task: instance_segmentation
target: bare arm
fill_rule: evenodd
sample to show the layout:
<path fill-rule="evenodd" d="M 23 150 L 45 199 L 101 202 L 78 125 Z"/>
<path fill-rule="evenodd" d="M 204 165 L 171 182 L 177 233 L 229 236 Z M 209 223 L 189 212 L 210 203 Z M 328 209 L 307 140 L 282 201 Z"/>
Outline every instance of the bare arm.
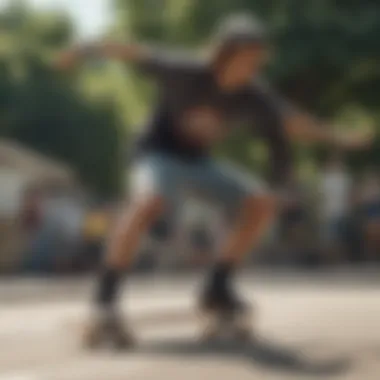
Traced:
<path fill-rule="evenodd" d="M 88 58 L 99 57 L 99 58 L 116 59 L 122 61 L 134 63 L 142 62 L 149 57 L 149 49 L 139 44 L 127 44 L 113 43 L 99 43 L 97 44 L 92 44 L 76 47 L 62 53 L 58 61 L 57 66 L 61 68 L 69 68 L 78 65 Z"/>
<path fill-rule="evenodd" d="M 93 54 L 104 58 L 117 59 L 122 61 L 126 61 L 135 62 L 142 60 L 148 55 L 148 51 L 146 47 L 138 44 L 131 44 L 127 45 L 118 43 L 106 43 L 88 47 L 91 55 L 91 49 Z"/>
<path fill-rule="evenodd" d="M 373 134 L 363 130 L 345 131 L 337 131 L 329 126 L 324 124 L 316 119 L 305 113 L 294 111 L 288 114 L 285 119 L 285 130 L 290 139 L 302 142 L 311 143 L 318 143 L 330 145 L 334 147 L 346 149 L 359 149 L 368 147 L 371 143 L 373 138 Z"/>
<path fill-rule="evenodd" d="M 280 114 L 281 124 L 287 138 L 297 142 L 329 145 L 336 148 L 343 149 L 359 149 L 368 147 L 371 143 L 373 139 L 373 133 L 363 130 L 338 131 L 331 126 L 299 109 L 274 92 L 264 81 L 256 85 L 256 90 L 259 91 L 260 97 L 265 100 L 265 104 L 270 105 L 272 115 L 276 110 Z"/>

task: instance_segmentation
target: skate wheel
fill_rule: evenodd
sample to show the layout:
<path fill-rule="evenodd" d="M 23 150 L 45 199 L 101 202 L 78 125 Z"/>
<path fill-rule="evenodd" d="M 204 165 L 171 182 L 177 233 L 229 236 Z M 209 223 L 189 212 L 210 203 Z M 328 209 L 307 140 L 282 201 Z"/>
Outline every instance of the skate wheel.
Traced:
<path fill-rule="evenodd" d="M 236 315 L 233 323 L 232 332 L 233 338 L 243 342 L 251 341 L 254 337 L 253 322 L 253 315 L 252 311 L 247 309 L 247 310 L 241 313 Z"/>
<path fill-rule="evenodd" d="M 235 339 L 240 342 L 249 342 L 253 340 L 254 340 L 254 336 L 253 332 L 251 328 L 238 328 L 234 333 L 234 339 Z"/>
<path fill-rule="evenodd" d="M 206 342 L 211 342 L 216 340 L 220 337 L 222 329 L 222 323 L 221 319 L 219 315 L 211 311 L 200 311 L 200 318 L 202 329 L 201 337 L 201 341 Z"/>
<path fill-rule="evenodd" d="M 119 351 L 122 350 L 128 350 L 133 348 L 136 344 L 136 340 L 129 330 L 125 329 L 124 327 L 120 325 L 110 329 L 108 333 L 108 340 L 110 344 L 114 349 Z"/>
<path fill-rule="evenodd" d="M 134 348 L 136 344 L 135 340 L 131 338 L 118 338 L 114 340 L 113 339 L 112 345 L 115 350 L 120 351 L 130 350 Z"/>
<path fill-rule="evenodd" d="M 238 326 L 242 326 L 243 330 L 244 328 L 246 329 L 252 325 L 253 323 L 253 313 L 250 311 L 248 310 L 244 312 L 236 315 L 235 320 L 236 325 Z"/>
<path fill-rule="evenodd" d="M 87 330 L 89 331 L 85 331 L 83 338 L 82 345 L 83 345 L 85 349 L 94 350 L 98 349 L 102 347 L 106 340 L 106 334 L 95 331 Z"/>
<path fill-rule="evenodd" d="M 213 342 L 217 341 L 220 337 L 220 330 L 217 328 L 211 328 L 207 329 L 202 332 L 201 341 L 204 342 Z"/>

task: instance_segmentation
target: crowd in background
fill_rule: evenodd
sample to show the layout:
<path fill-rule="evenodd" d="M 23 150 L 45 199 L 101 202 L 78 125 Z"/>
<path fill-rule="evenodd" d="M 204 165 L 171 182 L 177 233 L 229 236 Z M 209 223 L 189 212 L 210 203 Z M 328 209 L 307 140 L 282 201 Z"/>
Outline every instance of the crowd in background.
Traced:
<path fill-rule="evenodd" d="M 278 250 L 284 261 L 308 265 L 354 263 L 371 263 L 380 262 L 380 176 L 375 170 L 369 170 L 356 178 L 350 172 L 341 158 L 337 156 L 327 161 L 321 171 L 316 186 L 311 187 L 298 182 L 283 210 L 281 218 L 279 242 L 281 246 Z"/>
<path fill-rule="evenodd" d="M 278 220 L 272 232 L 265 242 L 249 260 L 261 264 L 317 267 L 328 265 L 380 262 L 380 176 L 374 171 L 369 170 L 358 178 L 354 178 L 339 157 L 334 157 L 326 163 L 320 172 L 316 185 L 295 180 L 281 206 Z M 107 233 L 112 226 L 118 207 L 118 203 L 105 203 L 90 201 L 81 192 L 52 189 L 47 193 L 30 190 L 25 193 L 20 221 L 25 243 L 18 256 L 19 260 L 11 269 L 1 268 L 2 272 L 11 271 L 30 273 L 76 273 L 95 269 L 99 263 Z M 158 222 L 142 245 L 134 270 L 156 270 L 188 269 L 207 264 L 218 251 L 217 243 L 228 227 L 227 222 L 221 213 L 206 204 L 187 202 L 183 216 L 177 216 L 181 220 L 165 219 Z"/>

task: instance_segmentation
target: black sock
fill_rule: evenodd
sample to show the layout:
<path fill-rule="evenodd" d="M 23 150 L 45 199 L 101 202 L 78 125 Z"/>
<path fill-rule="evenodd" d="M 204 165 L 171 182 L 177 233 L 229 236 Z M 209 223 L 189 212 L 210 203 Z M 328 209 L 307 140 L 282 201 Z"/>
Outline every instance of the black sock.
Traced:
<path fill-rule="evenodd" d="M 101 308 L 106 310 L 110 310 L 114 308 L 121 279 L 122 275 L 121 271 L 116 269 L 108 268 L 104 268 L 101 273 L 99 278 L 98 283 L 96 290 L 95 299 L 96 304 Z"/>
<path fill-rule="evenodd" d="M 231 280 L 234 270 L 234 266 L 228 263 L 223 262 L 216 264 L 211 273 L 208 285 L 207 292 L 213 295 L 217 296 L 222 295 L 229 291 L 230 287 Z"/>

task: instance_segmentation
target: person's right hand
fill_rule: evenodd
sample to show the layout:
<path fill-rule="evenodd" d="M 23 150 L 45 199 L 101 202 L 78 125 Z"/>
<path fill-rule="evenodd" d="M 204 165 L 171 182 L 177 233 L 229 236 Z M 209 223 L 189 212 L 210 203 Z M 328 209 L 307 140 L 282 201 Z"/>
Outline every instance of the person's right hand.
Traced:
<path fill-rule="evenodd" d="M 365 131 L 359 130 L 354 130 L 352 131 L 343 132 L 336 136 L 338 140 L 336 140 L 338 147 L 347 150 L 362 150 L 370 148 L 373 143 L 375 136 L 374 132 L 366 130 Z"/>
<path fill-rule="evenodd" d="M 78 53 L 77 51 L 73 50 L 69 50 L 62 53 L 61 53 L 54 65 L 57 69 L 63 70 L 67 70 L 72 68 L 75 67 L 79 60 Z"/>

